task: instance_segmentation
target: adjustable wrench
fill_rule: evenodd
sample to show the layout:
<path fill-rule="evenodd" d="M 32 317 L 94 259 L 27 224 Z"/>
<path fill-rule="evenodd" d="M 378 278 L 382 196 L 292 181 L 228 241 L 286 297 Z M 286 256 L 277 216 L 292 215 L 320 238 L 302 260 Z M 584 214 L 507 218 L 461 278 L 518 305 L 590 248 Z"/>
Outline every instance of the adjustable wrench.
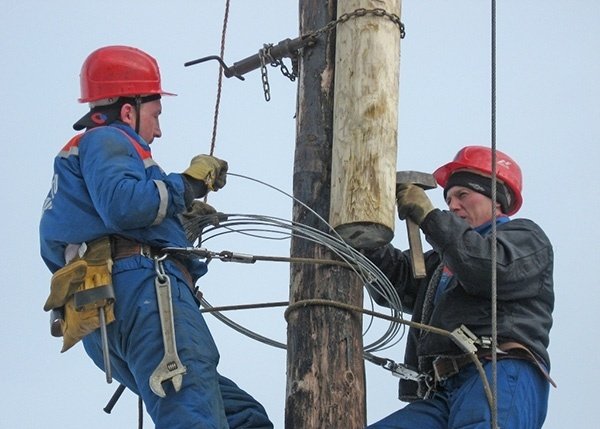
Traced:
<path fill-rule="evenodd" d="M 152 391 L 161 398 L 166 396 L 162 383 L 170 380 L 176 392 L 180 390 L 182 385 L 182 377 L 186 372 L 186 368 L 181 362 L 178 356 L 177 351 L 174 327 L 171 288 L 169 277 L 164 273 L 162 262 L 156 258 L 157 276 L 155 280 L 155 285 L 165 353 L 162 360 L 150 376 L 149 383 Z"/>

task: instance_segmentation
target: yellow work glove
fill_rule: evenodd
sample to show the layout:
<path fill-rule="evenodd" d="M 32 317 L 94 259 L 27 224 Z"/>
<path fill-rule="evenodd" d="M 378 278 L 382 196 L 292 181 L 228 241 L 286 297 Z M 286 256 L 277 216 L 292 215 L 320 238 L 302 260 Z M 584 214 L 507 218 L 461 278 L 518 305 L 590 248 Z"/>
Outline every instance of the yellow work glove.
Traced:
<path fill-rule="evenodd" d="M 194 179 L 204 182 L 208 189 L 215 192 L 225 186 L 226 182 L 226 174 L 228 169 L 228 165 L 226 161 L 217 158 L 209 155 L 196 155 L 191 161 L 190 166 L 182 173 Z"/>
<path fill-rule="evenodd" d="M 410 184 L 399 184 L 396 188 L 396 198 L 398 210 L 398 217 L 402 220 L 409 218 L 419 225 L 422 223 L 425 218 L 434 208 L 424 189 L 416 185 Z"/>

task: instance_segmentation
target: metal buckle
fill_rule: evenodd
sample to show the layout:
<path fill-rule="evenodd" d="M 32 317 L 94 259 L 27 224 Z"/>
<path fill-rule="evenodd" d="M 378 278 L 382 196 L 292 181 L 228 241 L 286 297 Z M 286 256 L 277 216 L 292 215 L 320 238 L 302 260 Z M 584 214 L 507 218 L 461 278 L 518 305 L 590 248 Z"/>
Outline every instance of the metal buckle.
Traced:
<path fill-rule="evenodd" d="M 152 252 L 152 248 L 150 245 L 146 244 L 140 244 L 140 255 L 145 257 L 147 258 L 154 259 L 155 254 Z"/>
<path fill-rule="evenodd" d="M 453 376 L 459 373 L 460 369 L 457 363 L 456 359 L 448 357 L 437 357 L 433 362 L 432 367 L 433 365 L 434 374 L 436 382 L 440 382 L 444 381 Z M 446 370 L 444 374 L 440 374 L 438 367 L 439 363 L 441 365 L 442 359 L 446 365 L 446 363 L 451 362 L 452 366 L 451 370 L 447 371 Z"/>

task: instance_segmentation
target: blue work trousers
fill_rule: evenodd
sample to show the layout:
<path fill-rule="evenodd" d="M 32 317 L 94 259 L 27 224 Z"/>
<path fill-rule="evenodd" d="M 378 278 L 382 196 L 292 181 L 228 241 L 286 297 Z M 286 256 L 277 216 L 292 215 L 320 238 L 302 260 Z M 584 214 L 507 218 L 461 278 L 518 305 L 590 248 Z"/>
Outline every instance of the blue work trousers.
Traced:
<path fill-rule="evenodd" d="M 174 324 L 179 358 L 187 370 L 180 391 L 175 392 L 171 382 L 162 384 L 167 396 L 162 398 L 153 393 L 149 385 L 149 377 L 164 356 L 164 347 L 155 289 L 156 270 L 153 260 L 140 255 L 117 260 L 113 266 L 113 283 L 115 291 L 115 321 L 107 327 L 112 373 L 115 379 L 140 396 L 157 429 L 197 428 L 202 429 L 231 429 L 252 428 L 269 429 L 273 427 L 263 407 L 256 400 L 230 380 L 220 375 L 217 371 L 219 356 L 217 348 L 196 301 L 177 266 L 168 259 L 163 263 L 170 280 L 172 293 Z M 104 370 L 100 333 L 98 329 L 84 338 L 83 342 L 86 351 L 98 367 Z"/>
<path fill-rule="evenodd" d="M 470 365 L 443 383 L 442 391 L 434 393 L 431 398 L 410 403 L 400 410 L 369 426 L 369 429 L 491 429 L 491 409 L 484 391 L 482 381 L 475 365 Z M 549 383 L 539 370 L 529 361 L 517 359 L 502 359 L 497 361 L 497 378 L 498 426 L 503 429 L 541 429 L 546 416 L 549 391 Z M 489 381 L 491 379 L 491 362 L 484 360 L 484 368 Z"/>

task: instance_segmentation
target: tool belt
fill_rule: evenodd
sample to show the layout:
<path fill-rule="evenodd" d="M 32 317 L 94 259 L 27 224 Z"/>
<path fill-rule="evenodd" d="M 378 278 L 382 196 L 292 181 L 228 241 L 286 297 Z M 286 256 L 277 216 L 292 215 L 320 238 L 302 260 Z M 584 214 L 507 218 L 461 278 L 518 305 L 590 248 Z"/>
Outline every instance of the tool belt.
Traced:
<path fill-rule="evenodd" d="M 65 352 L 88 334 L 99 328 L 102 324 L 107 325 L 115 320 L 114 311 L 114 303 L 115 297 L 112 282 L 112 265 L 110 239 L 105 237 L 80 245 L 77 254 L 65 266 L 54 273 L 51 280 L 50 294 L 44 306 L 44 310 L 58 313 L 62 316 L 52 320 L 51 331 L 54 336 L 63 336 L 63 347 L 61 352 Z M 102 308 L 102 316 L 99 314 Z"/>
<path fill-rule="evenodd" d="M 100 308 L 104 309 L 106 325 L 114 321 L 114 305 L 115 297 L 112 282 L 112 261 L 136 255 L 152 258 L 165 256 L 161 249 L 118 236 L 109 236 L 69 248 L 66 265 L 54 273 L 51 280 L 50 294 L 44 306 L 44 311 L 51 311 L 51 334 L 56 337 L 63 337 L 63 347 L 61 352 L 65 352 L 88 334 L 100 327 L 101 323 L 99 313 Z M 178 267 L 191 291 L 197 298 L 201 299 L 200 291 L 194 290 L 193 278 L 184 264 L 171 255 L 170 260 Z"/>
<path fill-rule="evenodd" d="M 111 251 L 113 260 L 116 260 L 136 255 L 141 255 L 145 257 L 153 259 L 154 258 L 164 256 L 164 252 L 159 248 L 145 244 L 140 243 L 120 236 L 111 236 Z M 189 288 L 194 292 L 194 283 L 191 275 L 185 264 L 174 256 L 169 256 L 169 258 L 178 268 L 181 272 Z"/>
<path fill-rule="evenodd" d="M 436 383 L 443 381 L 459 373 L 461 369 L 473 363 L 473 359 L 471 355 L 461 355 L 459 356 L 439 356 L 432 362 L 434 376 Z M 497 346 L 500 352 L 497 356 L 498 360 L 510 358 L 526 360 L 534 364 L 551 385 L 556 386 L 556 384 L 549 375 L 545 367 L 540 361 L 528 348 L 521 344 L 516 342 L 506 342 Z M 491 360 L 491 350 L 483 349 L 476 352 L 476 358 L 479 359 Z"/>
<path fill-rule="evenodd" d="M 116 260 L 136 255 L 141 255 L 149 258 L 153 258 L 157 256 L 163 256 L 159 248 L 145 244 L 140 243 L 120 236 L 111 236 L 110 240 L 111 242 L 111 251 L 113 259 Z"/>

